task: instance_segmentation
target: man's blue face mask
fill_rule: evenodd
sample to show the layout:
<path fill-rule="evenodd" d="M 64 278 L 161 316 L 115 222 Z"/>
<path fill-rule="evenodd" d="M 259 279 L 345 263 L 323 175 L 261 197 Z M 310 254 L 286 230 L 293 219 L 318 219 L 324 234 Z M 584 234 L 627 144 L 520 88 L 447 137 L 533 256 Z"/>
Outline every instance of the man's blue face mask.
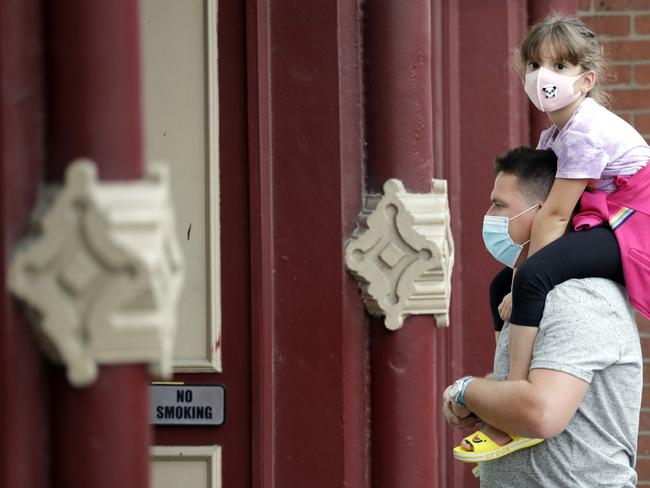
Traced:
<path fill-rule="evenodd" d="M 514 267 L 523 247 L 529 240 L 522 244 L 518 244 L 513 241 L 509 234 L 509 222 L 539 206 L 537 204 L 510 218 L 503 216 L 492 216 L 488 215 L 484 216 L 483 227 L 482 233 L 484 242 L 487 249 L 492 255 L 497 260 L 510 268 Z"/>

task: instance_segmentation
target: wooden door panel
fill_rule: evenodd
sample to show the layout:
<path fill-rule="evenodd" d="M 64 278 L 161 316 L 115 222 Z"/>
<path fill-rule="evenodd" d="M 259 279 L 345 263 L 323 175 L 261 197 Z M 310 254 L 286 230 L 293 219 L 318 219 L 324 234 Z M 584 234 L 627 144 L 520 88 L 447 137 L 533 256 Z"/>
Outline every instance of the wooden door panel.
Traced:
<path fill-rule="evenodd" d="M 219 371 L 221 367 L 220 340 L 220 305 L 219 226 L 218 96 L 216 23 L 216 0 L 195 0 L 180 2 L 173 0 L 143 0 L 142 6 L 143 56 L 145 106 L 146 148 L 148 164 L 161 160 L 169 164 L 172 191 L 176 210 L 176 223 L 185 260 L 185 285 L 179 305 L 179 321 L 175 353 L 175 371 Z"/>
<path fill-rule="evenodd" d="M 145 0 L 142 5 L 143 40 L 148 160 L 162 159 L 170 162 L 172 187 L 177 211 L 177 223 L 183 244 L 186 263 L 186 284 L 180 307 L 175 356 L 175 381 L 187 384 L 222 384 L 225 388 L 225 423 L 220 426 L 155 426 L 152 453 L 152 478 L 154 487 L 175 486 L 174 477 L 182 476 L 184 486 L 210 486 L 249 487 L 251 478 L 250 313 L 247 145 L 246 138 L 244 7 L 236 2 L 218 2 L 214 0 Z"/>

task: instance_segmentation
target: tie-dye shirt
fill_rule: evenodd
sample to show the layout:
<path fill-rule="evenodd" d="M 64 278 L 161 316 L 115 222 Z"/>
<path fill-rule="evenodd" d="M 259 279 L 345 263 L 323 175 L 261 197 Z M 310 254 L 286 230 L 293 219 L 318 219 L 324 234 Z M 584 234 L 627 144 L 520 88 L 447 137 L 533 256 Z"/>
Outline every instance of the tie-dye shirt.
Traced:
<path fill-rule="evenodd" d="M 589 186 L 609 193 L 615 189 L 614 177 L 620 175 L 632 175 L 644 167 L 650 159 L 650 148 L 642 136 L 628 123 L 588 96 L 579 105 L 565 126 L 558 133 L 557 126 L 552 126 L 541 133 L 537 149 L 552 149 L 558 158 L 556 177 L 571 179 L 593 179 Z"/>

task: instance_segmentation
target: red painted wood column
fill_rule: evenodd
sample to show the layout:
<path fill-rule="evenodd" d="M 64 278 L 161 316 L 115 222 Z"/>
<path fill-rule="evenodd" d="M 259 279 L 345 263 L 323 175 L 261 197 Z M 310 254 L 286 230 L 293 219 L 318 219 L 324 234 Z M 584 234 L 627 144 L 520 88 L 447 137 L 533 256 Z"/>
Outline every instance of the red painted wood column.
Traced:
<path fill-rule="evenodd" d="M 0 375 L 0 486 L 15 488 L 45 488 L 49 487 L 48 470 L 49 460 L 48 451 L 49 433 L 47 428 L 48 412 L 47 378 L 45 365 L 28 322 L 7 288 L 7 277 L 13 250 L 25 234 L 37 199 L 43 164 L 43 94 L 41 20 L 41 2 L 37 0 L 5 0 L 0 3 L 0 253 Z"/>
<path fill-rule="evenodd" d="M 56 2 L 45 2 L 46 80 L 47 173 L 50 180 L 60 180 L 66 167 L 75 157 L 89 157 L 97 163 L 100 178 L 106 180 L 126 180 L 141 177 L 143 170 L 143 138 L 141 101 L 138 0 L 113 0 L 109 2 L 89 2 L 85 0 L 60 0 Z M 141 488 L 149 485 L 148 373 L 143 365 L 102 366 L 96 382 L 83 390 L 69 386 L 61 368 L 54 368 L 52 383 L 52 486 L 64 488 Z"/>
<path fill-rule="evenodd" d="M 253 488 L 364 488 L 368 487 L 367 398 L 367 319 L 355 280 L 344 268 L 344 241 L 353 233 L 362 201 L 362 165 L 363 155 L 360 16 L 358 0 L 313 0 L 309 2 L 282 2 L 267 0 L 247 1 L 249 101 L 249 140 L 251 207 L 251 260 L 253 368 Z"/>
<path fill-rule="evenodd" d="M 401 0 L 379 0 L 366 3 L 364 51 L 366 58 L 367 191 L 378 192 L 388 178 L 400 178 L 410 192 L 429 192 L 433 175 L 432 76 L 431 55 L 431 9 L 429 0 L 413 0 L 406 9 Z M 395 332 L 387 331 L 382 320 L 372 319 L 371 324 L 372 472 L 372 486 L 380 488 L 430 488 L 438 486 L 437 473 L 437 395 L 435 354 L 437 335 L 434 320 L 429 316 L 415 316 L 407 319 L 401 329 Z"/>

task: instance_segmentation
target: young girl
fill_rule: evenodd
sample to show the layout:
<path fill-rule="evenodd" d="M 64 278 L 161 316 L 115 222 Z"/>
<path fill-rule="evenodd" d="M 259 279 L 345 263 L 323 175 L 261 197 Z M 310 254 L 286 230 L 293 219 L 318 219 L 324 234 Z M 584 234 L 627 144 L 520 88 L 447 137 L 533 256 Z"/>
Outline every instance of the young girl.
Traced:
<path fill-rule="evenodd" d="M 496 277 L 490 289 L 493 311 L 505 292 L 504 285 L 513 273 L 512 297 L 506 296 L 499 307 L 502 318 L 510 318 L 510 380 L 527 379 L 534 342 L 543 313 L 546 296 L 554 286 L 572 278 L 603 277 L 623 283 L 623 274 L 632 306 L 650 318 L 650 213 L 650 147 L 634 128 L 601 105 L 603 95 L 598 84 L 604 65 L 602 50 L 593 33 L 578 18 L 552 15 L 531 27 L 517 55 L 517 63 L 525 82 L 525 90 L 534 105 L 548 115 L 552 125 L 541 133 L 538 149 L 552 149 L 558 157 L 556 179 L 547 200 L 536 216 L 533 224 L 527 259 L 518 271 L 505 270 Z M 506 447 L 513 438 L 490 426 L 467 437 L 454 451 L 467 462 L 479 462 L 499 457 L 515 450 Z M 580 201 L 580 213 L 573 218 L 573 227 L 580 232 L 566 232 L 574 210 Z M 522 442 L 517 438 L 518 449 L 535 445 L 539 439 Z M 495 316 L 495 324 L 498 330 L 503 323 Z"/>

